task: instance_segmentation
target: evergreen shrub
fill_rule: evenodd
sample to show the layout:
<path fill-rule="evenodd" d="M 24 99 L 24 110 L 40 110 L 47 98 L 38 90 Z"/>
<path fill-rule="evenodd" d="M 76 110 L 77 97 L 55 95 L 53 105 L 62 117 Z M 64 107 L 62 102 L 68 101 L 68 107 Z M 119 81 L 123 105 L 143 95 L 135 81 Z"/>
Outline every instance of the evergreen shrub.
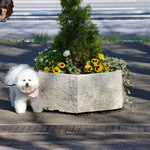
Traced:
<path fill-rule="evenodd" d="M 44 51 L 40 52 L 38 57 L 35 58 L 36 64 L 35 68 L 39 70 L 44 70 L 45 72 L 60 73 L 82 74 L 93 73 L 99 73 L 113 71 L 120 69 L 123 71 L 123 84 L 124 86 L 128 85 L 131 86 L 131 82 L 130 82 L 129 78 L 131 74 L 129 70 L 127 69 L 125 61 L 112 58 L 105 58 L 102 52 L 102 43 L 99 37 L 99 31 L 96 25 L 92 23 L 91 17 L 92 8 L 88 5 L 84 7 L 80 5 L 82 0 L 61 0 L 62 11 L 58 19 L 60 27 L 60 30 L 58 34 L 55 38 L 53 44 L 48 46 Z M 130 100 L 127 94 L 125 96 L 127 96 L 126 101 Z M 124 92 L 129 94 L 129 90 L 126 92 L 124 87 Z"/>

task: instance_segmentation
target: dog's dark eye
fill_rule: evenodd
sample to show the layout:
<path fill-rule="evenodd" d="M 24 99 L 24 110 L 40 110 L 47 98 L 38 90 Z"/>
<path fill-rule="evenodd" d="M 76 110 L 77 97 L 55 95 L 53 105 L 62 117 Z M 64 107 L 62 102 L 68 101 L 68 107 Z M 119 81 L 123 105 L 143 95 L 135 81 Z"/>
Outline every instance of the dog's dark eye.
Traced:
<path fill-rule="evenodd" d="M 28 80 L 31 81 L 31 79 Z"/>
<path fill-rule="evenodd" d="M 22 81 L 27 81 L 25 79 Z"/>

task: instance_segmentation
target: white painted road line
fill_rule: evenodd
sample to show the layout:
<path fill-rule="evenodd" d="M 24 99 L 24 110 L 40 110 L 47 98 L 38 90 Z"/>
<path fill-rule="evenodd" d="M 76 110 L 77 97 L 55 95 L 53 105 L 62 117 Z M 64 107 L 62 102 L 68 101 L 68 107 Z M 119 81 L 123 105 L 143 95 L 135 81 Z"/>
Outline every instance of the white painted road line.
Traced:
<path fill-rule="evenodd" d="M 37 11 L 37 10 L 38 9 L 38 11 L 57 11 L 59 10 L 60 12 L 61 8 L 56 7 L 58 8 L 15 8 L 14 11 Z M 108 10 L 106 11 L 111 10 L 133 10 L 137 9 L 133 7 L 130 7 L 126 8 L 92 8 L 93 11 L 104 10 Z"/>
<path fill-rule="evenodd" d="M 138 2 L 138 0 L 83 0 L 83 3 L 113 3 L 111 2 L 116 3 L 122 3 L 126 2 L 130 3 L 134 2 Z M 39 0 L 35 0 L 37 1 L 33 0 L 14 0 L 14 3 L 60 3 L 60 0 L 41 0 L 43 1 Z"/>

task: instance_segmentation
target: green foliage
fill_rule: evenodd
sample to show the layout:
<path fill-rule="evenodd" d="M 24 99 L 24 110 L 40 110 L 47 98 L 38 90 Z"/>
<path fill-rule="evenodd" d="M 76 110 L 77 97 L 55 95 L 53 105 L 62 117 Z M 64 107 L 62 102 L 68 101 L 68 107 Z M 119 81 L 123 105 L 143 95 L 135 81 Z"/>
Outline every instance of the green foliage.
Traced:
<path fill-rule="evenodd" d="M 49 35 L 40 34 L 42 35 L 36 35 L 36 37 L 34 37 L 34 42 L 37 43 L 44 42 L 48 42 L 49 37 L 47 36 Z"/>
<path fill-rule="evenodd" d="M 73 62 L 72 59 L 67 58 L 66 62 L 67 61 L 66 69 L 66 73 L 77 73 L 82 71 L 76 67 L 77 65 L 77 63 Z"/>
<path fill-rule="evenodd" d="M 123 86 L 123 94 L 125 102 L 130 103 L 132 103 L 132 101 L 130 100 L 134 99 L 130 96 L 129 96 L 131 93 L 129 89 L 127 89 L 127 86 L 133 86 L 133 85 L 130 80 L 130 76 L 133 74 L 130 72 L 131 71 L 127 69 L 127 62 L 124 61 L 124 60 L 116 58 L 111 57 L 107 57 L 106 59 L 105 57 L 105 61 L 109 67 L 110 72 L 111 71 L 122 70 L 122 74 Z"/>
<path fill-rule="evenodd" d="M 53 45 L 53 49 L 56 49 L 62 53 L 66 50 L 70 50 L 71 54 L 71 57 L 72 61 L 77 63 L 80 59 L 84 65 L 87 60 L 88 60 L 94 57 L 99 53 L 101 52 L 101 48 L 102 46 L 101 41 L 99 38 L 99 33 L 98 29 L 95 24 L 93 24 L 90 18 L 91 16 L 91 8 L 89 5 L 85 7 L 81 7 L 80 2 L 81 4 L 81 0 L 61 0 L 62 12 L 59 16 L 59 20 L 60 30 L 59 34 L 55 37 Z"/>
<path fill-rule="evenodd" d="M 144 38 L 143 42 L 148 43 L 150 43 L 150 35 L 146 35 Z"/>
<path fill-rule="evenodd" d="M 62 60 L 63 58 L 61 57 L 61 53 L 56 50 L 52 50 L 51 45 L 47 45 L 49 46 L 45 49 L 43 50 L 45 51 L 40 52 L 38 58 L 37 56 L 35 60 L 36 62 L 35 68 L 38 70 L 44 70 L 44 68 L 50 66 L 49 63 L 51 61 L 55 62 L 53 64 L 54 66 L 58 64 L 60 62 L 64 60 Z"/>
<path fill-rule="evenodd" d="M 103 42 L 106 43 L 120 43 L 124 42 L 121 40 L 119 35 L 115 33 L 107 35 L 101 35 L 101 37 L 100 37 Z"/>

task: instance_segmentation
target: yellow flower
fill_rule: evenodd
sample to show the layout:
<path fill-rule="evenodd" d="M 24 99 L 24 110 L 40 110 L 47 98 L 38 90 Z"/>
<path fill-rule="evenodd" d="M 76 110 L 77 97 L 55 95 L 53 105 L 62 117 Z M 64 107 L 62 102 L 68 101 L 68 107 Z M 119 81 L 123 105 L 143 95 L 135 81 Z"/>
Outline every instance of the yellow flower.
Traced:
<path fill-rule="evenodd" d="M 89 65 L 90 64 L 90 60 L 89 59 L 86 63 L 86 65 Z"/>
<path fill-rule="evenodd" d="M 52 71 L 53 67 L 49 67 L 49 71 Z"/>
<path fill-rule="evenodd" d="M 90 72 L 94 69 L 93 68 L 91 65 L 86 65 L 85 64 L 84 71 L 89 73 Z"/>
<path fill-rule="evenodd" d="M 104 71 L 107 72 L 109 72 L 109 70 Z"/>
<path fill-rule="evenodd" d="M 94 57 L 91 61 L 95 67 L 96 65 L 97 67 L 97 65 L 99 61 L 99 60 L 95 58 Z"/>
<path fill-rule="evenodd" d="M 105 72 L 109 72 L 109 65 L 108 67 L 106 62 L 104 65 L 104 68 Z"/>
<path fill-rule="evenodd" d="M 65 68 L 65 63 L 61 62 L 59 64 L 58 62 L 58 67 L 61 68 Z"/>
<path fill-rule="evenodd" d="M 94 72 L 98 72 L 96 73 L 102 72 L 103 69 L 103 65 L 102 64 L 98 64 L 100 65 L 95 66 L 94 70 L 96 71 Z"/>
<path fill-rule="evenodd" d="M 52 69 L 53 73 L 60 73 L 62 71 L 59 69 L 60 68 L 56 66 L 56 67 Z"/>
<path fill-rule="evenodd" d="M 104 60 L 104 55 L 102 54 L 98 54 L 98 58 L 102 60 Z"/>
<path fill-rule="evenodd" d="M 52 60 L 53 61 L 49 61 L 48 64 L 51 65 L 55 62 Z"/>
<path fill-rule="evenodd" d="M 44 70 L 44 72 L 49 72 L 50 70 L 50 68 L 49 67 L 45 67 Z"/>

